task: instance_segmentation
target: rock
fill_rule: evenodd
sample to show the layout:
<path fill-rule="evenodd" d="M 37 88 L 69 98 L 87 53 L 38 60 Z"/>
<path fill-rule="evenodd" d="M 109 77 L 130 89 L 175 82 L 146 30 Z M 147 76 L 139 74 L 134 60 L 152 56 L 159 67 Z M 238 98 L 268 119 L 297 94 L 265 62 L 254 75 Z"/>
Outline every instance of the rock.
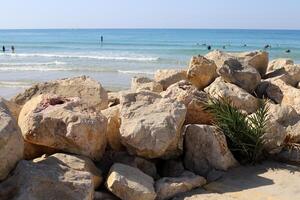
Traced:
<path fill-rule="evenodd" d="M 157 170 L 155 164 L 152 162 L 140 157 L 128 155 L 128 153 L 126 152 L 115 152 L 112 159 L 113 163 L 119 163 L 124 164 L 129 166 L 134 167 L 140 170 L 144 173 L 150 176 L 155 179 L 158 177 Z"/>
<path fill-rule="evenodd" d="M 35 85 L 27 89 L 22 93 L 19 94 L 11 100 L 19 105 L 23 105 L 32 98 L 41 94 L 55 94 L 59 96 L 66 97 L 79 97 L 82 99 L 82 103 L 88 107 L 93 108 L 99 111 L 108 108 L 108 97 L 107 93 L 100 83 L 88 77 L 84 76 L 79 77 L 69 78 L 65 79 L 57 80 L 49 82 L 41 83 Z"/>
<path fill-rule="evenodd" d="M 257 87 L 255 92 L 259 98 L 262 98 L 269 99 L 276 103 L 281 103 L 283 98 L 283 94 L 280 88 L 277 86 L 273 84 L 269 81 L 262 81 Z"/>
<path fill-rule="evenodd" d="M 265 74 L 267 69 L 269 60 L 269 56 L 267 52 L 263 51 L 246 52 L 240 53 L 227 53 L 222 51 L 216 50 L 207 54 L 205 57 L 215 62 L 218 68 L 221 68 L 225 61 L 230 58 L 238 59 L 240 62 L 251 66 L 255 68 L 260 74 L 262 76 Z"/>
<path fill-rule="evenodd" d="M 251 93 L 253 92 L 260 82 L 261 81 L 261 77 L 258 71 L 252 67 L 246 64 L 243 64 L 236 59 L 229 58 L 229 59 L 225 61 L 223 65 L 218 69 L 218 73 L 225 81 L 236 85 L 242 88 Z"/>
<path fill-rule="evenodd" d="M 138 169 L 128 166 L 121 164 L 116 163 L 112 167 L 108 176 L 106 184 L 107 188 L 114 194 L 123 200 L 141 200 L 139 199 L 148 200 L 154 200 L 156 197 L 154 186 L 154 179 L 149 176 L 145 174 Z"/>
<path fill-rule="evenodd" d="M 185 124 L 211 124 L 212 122 L 212 118 L 213 118 L 211 114 L 205 110 L 205 103 L 208 99 L 208 95 L 204 92 L 199 90 L 190 83 L 187 81 L 181 81 L 172 85 L 165 91 L 161 93 L 162 97 L 167 98 L 172 98 L 170 99 L 176 100 L 184 104 L 187 108 L 187 112 L 185 122 Z"/>
<path fill-rule="evenodd" d="M 138 92 L 144 90 L 148 90 L 150 91 L 159 93 L 163 91 L 163 88 L 161 84 L 156 82 L 153 80 L 149 78 L 145 77 L 134 77 L 132 80 L 131 86 L 131 90 L 135 92 Z"/>
<path fill-rule="evenodd" d="M 270 72 L 274 70 L 278 70 L 279 69 L 284 68 L 284 66 L 289 65 L 294 65 L 294 61 L 290 59 L 284 58 L 278 58 L 280 59 L 276 59 L 271 61 L 270 62 L 268 66 L 267 71 Z"/>
<path fill-rule="evenodd" d="M 119 92 L 109 92 L 108 95 L 108 107 L 112 107 L 117 105 L 120 104 Z"/>
<path fill-rule="evenodd" d="M 285 127 L 290 126 L 295 124 L 300 120 L 300 116 L 292 106 L 287 105 L 283 105 L 277 104 L 267 103 L 268 109 L 269 109 L 268 112 L 269 118 L 273 119 L 272 120 L 277 122 Z"/>
<path fill-rule="evenodd" d="M 294 87 L 298 87 L 297 86 L 300 80 L 300 65 L 285 65 L 284 67 L 271 72 L 264 76 L 264 79 L 269 79 L 274 80 L 279 79 L 285 82 L 285 83 Z"/>
<path fill-rule="evenodd" d="M 295 147 L 291 146 L 287 148 L 283 148 L 283 149 L 280 153 L 276 155 L 276 160 L 279 160 L 280 162 L 284 162 L 298 165 L 299 167 L 300 159 L 300 150 L 299 145 L 295 145 L 293 146 Z"/>
<path fill-rule="evenodd" d="M 22 136 L 22 135 L 15 121 L 7 107 L 4 100 L 0 97 L 0 160 L 1 158 L 0 167 L 0 181 L 4 180 L 7 177 L 11 170 L 13 170 L 18 161 L 22 159 L 23 157 L 24 146 L 24 142 Z"/>
<path fill-rule="evenodd" d="M 203 176 L 207 176 L 210 171 L 215 169 L 227 171 L 226 170 L 237 165 L 237 162 L 228 148 L 226 140 L 225 135 L 217 130 L 214 126 L 204 125 L 187 125 L 185 131 L 185 148 L 184 163 L 186 168 L 199 175 Z"/>
<path fill-rule="evenodd" d="M 282 95 L 282 100 L 279 102 L 276 103 L 280 103 L 283 105 L 289 105 L 293 107 L 299 114 L 300 110 L 300 89 L 298 89 L 287 84 L 283 81 L 280 79 L 275 79 L 277 80 L 272 80 L 271 83 L 280 89 L 280 93 L 279 91 L 275 91 L 278 93 L 271 93 L 274 91 L 270 91 L 270 87 L 269 87 L 266 89 L 269 94 L 271 94 L 271 96 L 278 96 Z"/>
<path fill-rule="evenodd" d="M 27 102 L 22 109 L 19 118 L 19 123 L 24 139 L 28 142 L 35 144 L 44 146 L 63 151 L 87 156 L 95 160 L 100 160 L 106 146 L 106 139 L 107 119 L 102 114 L 81 108 L 81 99 L 77 98 L 63 98 L 55 96 L 44 95 L 40 95 Z"/>
<path fill-rule="evenodd" d="M 181 129 L 185 119 L 186 111 L 185 105 L 179 102 L 166 98 L 162 98 L 159 94 L 148 91 L 142 91 L 137 93 L 129 93 L 122 96 L 121 101 L 121 122 L 120 132 L 122 144 L 126 146 L 130 154 L 132 154 L 147 158 L 164 158 L 166 159 L 177 156 L 182 153 L 182 136 Z"/>
<path fill-rule="evenodd" d="M 258 99 L 253 96 L 243 89 L 233 84 L 224 82 L 219 76 L 212 84 L 206 88 L 205 87 L 205 92 L 215 98 L 227 98 L 232 101 L 233 104 L 238 108 L 248 113 L 254 113 L 258 108 Z"/>
<path fill-rule="evenodd" d="M 119 129 L 121 125 L 120 113 L 120 109 L 119 106 L 115 106 L 111 107 L 102 111 L 102 113 L 107 119 L 108 120 L 107 129 L 106 135 L 109 147 L 114 150 L 117 151 L 118 151 L 122 150 L 123 146 L 122 146 L 120 137 L 120 133 Z"/>
<path fill-rule="evenodd" d="M 286 134 L 288 138 L 285 139 L 289 140 L 286 142 L 293 143 L 300 143 L 300 122 L 299 120 L 296 124 L 288 126 L 286 129 Z"/>
<path fill-rule="evenodd" d="M 194 85 L 199 89 L 201 90 L 208 86 L 210 83 L 214 81 L 217 76 L 218 76 L 216 71 L 217 67 L 213 60 L 212 61 L 204 57 L 199 55 L 200 56 L 193 56 L 190 62 L 189 67 L 187 73 L 187 79 Z"/>
<path fill-rule="evenodd" d="M 154 80 L 159 83 L 163 86 L 163 90 L 165 90 L 171 85 L 182 80 L 186 80 L 187 79 L 186 72 L 185 70 L 167 69 L 163 70 L 158 70 L 155 74 Z"/>
<path fill-rule="evenodd" d="M 96 191 L 94 196 L 94 200 L 119 200 L 118 198 L 113 195 L 109 193 Z"/>
<path fill-rule="evenodd" d="M 163 177 L 178 177 L 182 175 L 184 173 L 185 169 L 181 160 L 177 159 L 176 160 L 172 159 L 174 160 L 168 160 L 162 161 L 162 164 L 158 167 L 160 175 Z"/>
<path fill-rule="evenodd" d="M 61 152 L 59 150 L 55 149 L 45 146 L 38 145 L 30 143 L 26 141 L 24 141 L 24 154 L 23 158 L 26 160 L 31 160 L 40 157 L 45 154 L 45 155 L 49 156 L 53 154 Z"/>
<path fill-rule="evenodd" d="M 173 178 L 167 177 L 160 179 L 156 181 L 155 186 L 157 194 L 157 200 L 164 200 L 169 199 L 181 193 L 187 192 L 195 188 L 200 187 L 205 184 L 206 184 L 206 181 L 204 177 L 198 176 L 191 172 L 187 171 L 183 173 L 181 177 Z"/>
<path fill-rule="evenodd" d="M 56 154 L 46 158 L 40 158 L 33 161 L 27 161 L 23 160 L 19 162 L 12 176 L 0 184 L 0 199 L 5 200 L 16 199 L 14 200 L 35 199 L 53 199 L 76 200 L 93 200 L 94 193 L 94 189 L 100 185 L 102 178 L 101 173 L 94 165 L 92 161 L 85 157 L 62 154 Z"/>
<path fill-rule="evenodd" d="M 19 114 L 21 110 L 22 107 L 15 103 L 11 101 L 9 101 L 5 99 L 0 97 L 0 100 L 3 104 L 4 105 L 6 106 L 11 114 L 11 116 L 16 120 L 14 121 L 18 121 Z"/>

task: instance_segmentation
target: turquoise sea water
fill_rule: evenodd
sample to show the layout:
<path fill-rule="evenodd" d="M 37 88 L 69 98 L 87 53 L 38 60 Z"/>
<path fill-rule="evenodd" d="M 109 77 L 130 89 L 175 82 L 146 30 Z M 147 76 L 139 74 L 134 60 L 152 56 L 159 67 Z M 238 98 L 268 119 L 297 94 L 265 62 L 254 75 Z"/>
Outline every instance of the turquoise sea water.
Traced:
<path fill-rule="evenodd" d="M 168 68 L 185 68 L 193 55 L 208 53 L 207 47 L 201 44 L 211 45 L 213 49 L 218 49 L 222 50 L 224 45 L 227 51 L 248 51 L 262 49 L 268 44 L 272 46 L 269 50 L 271 59 L 282 57 L 292 58 L 300 64 L 300 31 L 292 30 L 223 30 L 181 29 L 104 29 L 71 29 L 67 30 L 0 30 L 0 46 L 5 46 L 7 50 L 5 53 L 0 52 L 0 96 L 9 97 L 36 82 L 81 75 L 87 75 L 99 80 L 107 89 L 119 89 L 128 88 L 132 77 L 138 74 L 152 76 L 157 69 Z M 12 53 L 10 49 L 11 45 L 15 45 L 16 53 Z M 104 43 L 100 42 L 101 34 L 104 38 Z M 285 53 L 286 49 L 291 49 L 291 53 Z"/>

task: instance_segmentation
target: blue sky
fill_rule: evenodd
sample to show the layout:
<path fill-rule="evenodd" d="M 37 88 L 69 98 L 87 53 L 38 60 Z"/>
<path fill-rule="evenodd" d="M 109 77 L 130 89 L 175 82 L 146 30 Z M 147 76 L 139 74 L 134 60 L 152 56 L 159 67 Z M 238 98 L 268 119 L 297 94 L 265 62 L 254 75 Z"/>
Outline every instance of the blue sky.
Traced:
<path fill-rule="evenodd" d="M 2 0 L 0 5 L 1 11 L 0 29 L 13 28 L 241 28 L 264 29 L 300 29 L 300 0 Z"/>

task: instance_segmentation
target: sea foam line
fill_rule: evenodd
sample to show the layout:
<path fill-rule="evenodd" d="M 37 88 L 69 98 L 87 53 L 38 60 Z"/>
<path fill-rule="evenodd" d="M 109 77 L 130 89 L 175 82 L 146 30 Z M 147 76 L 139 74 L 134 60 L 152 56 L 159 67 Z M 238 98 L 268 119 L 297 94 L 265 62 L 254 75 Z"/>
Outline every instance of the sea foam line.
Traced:
<path fill-rule="evenodd" d="M 137 61 L 158 61 L 159 59 L 159 57 L 135 57 L 117 56 L 97 56 L 79 55 L 67 55 L 49 54 L 15 54 L 10 53 L 6 54 L 1 54 L 2 56 L 19 57 L 40 57 L 59 58 L 72 58 L 77 59 L 75 58 L 84 59 L 88 59 L 105 60 L 118 60 Z"/>
<path fill-rule="evenodd" d="M 39 63 L 31 62 L 17 63 L 13 62 L 7 63 L 0 63 L 0 66 L 41 66 L 56 65 L 64 65 L 67 63 L 58 61 L 54 61 L 52 62 Z"/>

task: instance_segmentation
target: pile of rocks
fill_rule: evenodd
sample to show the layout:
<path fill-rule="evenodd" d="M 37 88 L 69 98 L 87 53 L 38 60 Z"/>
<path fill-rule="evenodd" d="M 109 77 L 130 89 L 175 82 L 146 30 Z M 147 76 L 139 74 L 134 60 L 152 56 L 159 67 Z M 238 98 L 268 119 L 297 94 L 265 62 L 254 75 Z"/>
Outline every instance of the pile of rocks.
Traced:
<path fill-rule="evenodd" d="M 229 169 L 240 165 L 228 148 L 225 135 L 213 126 L 213 116 L 205 110 L 205 102 L 209 96 L 217 98 L 224 97 L 229 98 L 238 109 L 249 115 L 255 112 L 259 105 L 259 98 L 269 98 L 269 112 L 270 118 L 265 137 L 265 149 L 271 157 L 279 158 L 286 161 L 300 162 L 297 149 L 290 151 L 285 148 L 287 143 L 300 144 L 300 88 L 300 66 L 287 59 L 280 59 L 270 62 L 266 52 L 230 53 L 215 51 L 203 56 L 196 56 L 192 58 L 187 70 L 158 70 L 153 80 L 145 77 L 134 77 L 130 91 L 108 92 L 96 81 L 84 76 L 37 84 L 10 100 L 0 99 L 0 199 L 65 199 L 90 200 L 94 199 L 159 200 L 178 198 L 190 191 L 217 180 Z M 195 199 L 206 199 L 207 195 L 204 191 L 202 196 L 197 194 Z"/>

